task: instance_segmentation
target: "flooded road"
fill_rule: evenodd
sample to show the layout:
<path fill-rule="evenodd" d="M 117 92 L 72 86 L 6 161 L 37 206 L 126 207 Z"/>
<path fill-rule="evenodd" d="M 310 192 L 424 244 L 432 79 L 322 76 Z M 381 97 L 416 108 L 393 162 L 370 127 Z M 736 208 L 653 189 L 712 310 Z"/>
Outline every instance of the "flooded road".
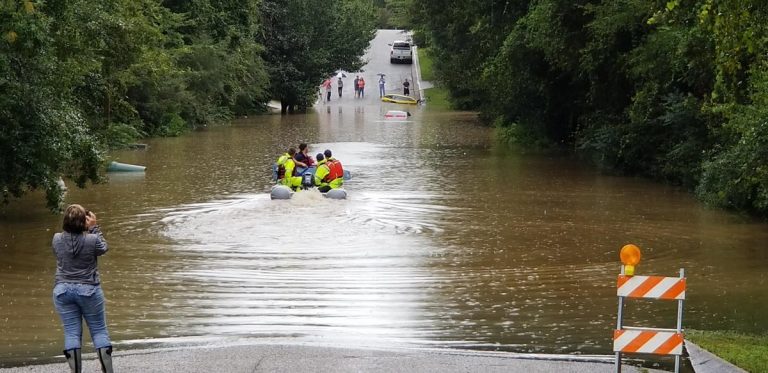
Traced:
<path fill-rule="evenodd" d="M 111 250 L 100 262 L 110 333 L 118 349 L 276 339 L 344 346 L 430 346 L 527 352 L 609 354 L 616 315 L 615 282 L 619 270 L 618 249 L 629 241 L 641 246 L 644 257 L 636 273 L 673 276 L 683 266 L 690 280 L 683 327 L 701 329 L 732 329 L 750 332 L 768 332 L 768 274 L 768 224 L 704 207 L 686 192 L 640 179 L 605 176 L 569 157 L 520 154 L 495 145 L 492 130 L 481 125 L 475 115 L 378 103 L 374 72 L 387 71 L 395 87 L 400 76 L 409 76 L 410 66 L 388 66 L 386 42 L 397 35 L 382 32 L 372 48 L 380 55 L 365 69 L 369 98 L 354 99 L 349 91 L 305 115 L 268 115 L 239 119 L 230 126 L 195 132 L 179 138 L 148 140 L 149 149 L 113 153 L 115 160 L 148 166 L 146 175 L 110 174 L 110 183 L 68 192 L 67 202 L 83 204 L 97 213 Z M 56 263 L 49 246 L 53 233 L 60 230 L 61 218 L 46 211 L 40 195 L 31 195 L 2 209 L 0 216 L 0 366 L 49 359 L 61 353 L 62 331 L 50 297 Z M 310 143 L 311 155 L 330 148 L 354 177 L 344 185 L 350 198 L 338 202 L 307 191 L 286 202 L 269 200 L 270 165 L 282 151 L 301 142 Z M 675 304 L 637 301 L 627 307 L 627 324 L 674 328 Z M 382 121 L 385 110 L 406 108 L 414 114 L 409 122 Z"/>

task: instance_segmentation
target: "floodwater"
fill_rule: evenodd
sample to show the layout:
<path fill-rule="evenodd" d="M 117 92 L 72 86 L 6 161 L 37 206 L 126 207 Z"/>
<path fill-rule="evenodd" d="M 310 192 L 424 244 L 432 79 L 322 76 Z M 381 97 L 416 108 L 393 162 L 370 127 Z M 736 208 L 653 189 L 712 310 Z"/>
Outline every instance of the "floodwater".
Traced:
<path fill-rule="evenodd" d="M 343 346 L 400 347 L 410 346 L 575 354 L 610 354 L 617 310 L 616 283 L 621 245 L 632 242 L 642 247 L 644 257 L 636 273 L 673 276 L 684 267 L 689 281 L 683 326 L 698 329 L 728 329 L 760 333 L 768 331 L 767 223 L 704 207 L 685 191 L 640 179 L 602 175 L 572 157 L 521 154 L 496 145 L 492 132 L 471 113 L 440 112 L 408 106 L 413 115 L 408 122 L 382 121 L 384 111 L 406 107 L 351 98 L 351 91 L 305 115 L 268 115 L 239 119 L 228 126 L 199 131 L 177 138 L 148 140 L 149 149 L 111 153 L 119 161 L 147 166 L 146 174 L 109 174 L 110 183 L 69 190 L 66 202 L 82 204 L 97 213 L 111 250 L 99 263 L 107 301 L 108 327 L 117 349 L 282 340 Z M 61 217 L 46 211 L 40 194 L 32 194 L 0 210 L 0 366 L 47 360 L 61 353 L 63 336 L 51 299 L 55 261 L 50 248 L 51 236 L 60 229 Z M 287 146 L 308 142 L 313 154 L 329 147 L 354 177 L 345 184 L 348 200 L 328 200 L 313 192 L 300 192 L 290 201 L 270 201 L 270 165 Z M 675 302 L 629 300 L 626 310 L 627 325 L 675 327 Z"/>

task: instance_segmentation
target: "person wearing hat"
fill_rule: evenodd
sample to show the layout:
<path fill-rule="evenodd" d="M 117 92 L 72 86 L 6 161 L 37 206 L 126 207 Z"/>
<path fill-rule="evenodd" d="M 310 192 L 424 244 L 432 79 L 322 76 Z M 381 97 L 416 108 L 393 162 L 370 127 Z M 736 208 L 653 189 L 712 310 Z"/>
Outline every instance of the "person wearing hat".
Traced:
<path fill-rule="evenodd" d="M 319 191 L 323 193 L 328 192 L 331 188 L 328 182 L 328 176 L 330 172 L 327 162 L 323 153 L 318 153 L 315 158 L 317 162 L 317 168 L 315 172 L 315 177 L 314 181 L 315 185 Z"/>
<path fill-rule="evenodd" d="M 329 185 L 332 189 L 336 189 L 340 188 L 343 184 L 344 173 L 342 165 L 340 161 L 333 157 L 330 149 L 326 149 L 324 152 L 326 163 L 329 169 L 329 174 L 327 178 Z"/>

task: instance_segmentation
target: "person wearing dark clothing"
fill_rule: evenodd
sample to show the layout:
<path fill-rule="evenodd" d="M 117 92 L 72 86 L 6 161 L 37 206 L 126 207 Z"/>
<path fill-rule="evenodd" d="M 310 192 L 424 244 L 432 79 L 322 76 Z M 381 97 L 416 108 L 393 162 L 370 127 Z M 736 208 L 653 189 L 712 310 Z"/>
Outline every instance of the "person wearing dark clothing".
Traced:
<path fill-rule="evenodd" d="M 299 146 L 299 152 L 294 155 L 294 160 L 296 163 L 297 167 L 307 168 L 314 165 L 314 161 L 308 153 L 308 147 L 306 143 L 301 143 Z"/>
<path fill-rule="evenodd" d="M 338 93 L 340 99 L 342 96 L 343 82 L 341 77 L 339 77 L 337 83 L 338 89 Z"/>
<path fill-rule="evenodd" d="M 53 293 L 54 306 L 62 321 L 64 333 L 64 353 L 72 373 L 79 373 L 82 369 L 81 347 L 82 333 L 82 322 L 85 318 L 103 372 L 112 373 L 112 347 L 106 324 L 104 294 L 100 285 L 100 277 L 97 266 L 97 258 L 108 251 L 108 247 L 97 223 L 96 215 L 77 204 L 72 204 L 65 210 L 63 222 L 63 231 L 54 235 L 52 242 L 52 247 L 57 263 Z"/>
<path fill-rule="evenodd" d="M 404 95 L 408 96 L 410 93 L 409 86 L 410 88 L 410 83 L 407 78 L 406 78 L 403 84 Z"/>

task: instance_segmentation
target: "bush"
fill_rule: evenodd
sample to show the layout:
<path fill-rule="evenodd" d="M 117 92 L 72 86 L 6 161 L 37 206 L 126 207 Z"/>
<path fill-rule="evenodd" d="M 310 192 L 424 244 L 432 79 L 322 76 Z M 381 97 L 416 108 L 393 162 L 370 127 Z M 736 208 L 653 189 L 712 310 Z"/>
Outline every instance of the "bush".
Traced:
<path fill-rule="evenodd" d="M 768 216 L 768 73 L 763 69 L 756 69 L 752 81 L 751 104 L 726 107 L 728 119 L 724 127 L 722 136 L 725 140 L 721 146 L 713 151 L 714 155 L 704 164 L 702 179 L 697 192 L 704 200 L 716 206 L 748 211 L 763 216 Z"/>
<path fill-rule="evenodd" d="M 174 113 L 169 113 L 164 115 L 162 120 L 161 131 L 163 131 L 157 135 L 171 137 L 179 136 L 187 131 L 187 124 L 178 114 Z"/>
<path fill-rule="evenodd" d="M 110 123 L 107 127 L 102 135 L 106 144 L 111 148 L 118 148 L 123 147 L 135 141 L 144 135 L 133 125 L 124 123 Z"/>
<path fill-rule="evenodd" d="M 517 123 L 505 121 L 502 117 L 498 117 L 494 122 L 494 126 L 496 129 L 496 137 L 502 142 L 508 145 L 517 146 L 522 146 L 530 150 L 552 149 L 554 145 L 543 131 L 537 131 L 535 127 L 526 126 L 522 126 Z"/>

